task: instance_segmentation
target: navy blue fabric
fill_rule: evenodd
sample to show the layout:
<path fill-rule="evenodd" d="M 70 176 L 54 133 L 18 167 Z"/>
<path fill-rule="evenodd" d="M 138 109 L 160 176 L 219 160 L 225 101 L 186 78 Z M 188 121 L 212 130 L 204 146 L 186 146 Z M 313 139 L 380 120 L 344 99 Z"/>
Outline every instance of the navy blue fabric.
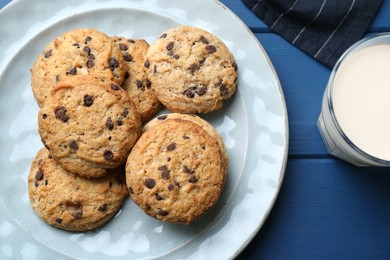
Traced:
<path fill-rule="evenodd" d="M 347 48 L 360 39 L 361 39 L 375 16 L 383 0 L 274 0 L 242 0 L 261 20 L 275 32 L 279 34 L 291 43 L 326 65 L 332 69 L 338 59 Z"/>

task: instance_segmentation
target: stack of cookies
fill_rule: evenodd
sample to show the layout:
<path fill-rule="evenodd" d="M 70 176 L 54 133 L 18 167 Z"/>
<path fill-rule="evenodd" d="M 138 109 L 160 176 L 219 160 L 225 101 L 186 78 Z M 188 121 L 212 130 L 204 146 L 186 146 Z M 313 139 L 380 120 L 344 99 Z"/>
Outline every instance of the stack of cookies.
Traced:
<path fill-rule="evenodd" d="M 66 230 L 83 231 L 98 227 L 111 218 L 120 208 L 128 193 L 125 183 L 123 166 L 131 149 L 141 134 L 141 117 L 126 91 L 121 86 L 128 74 L 128 67 L 120 48 L 112 39 L 103 33 L 92 29 L 78 29 L 63 34 L 50 43 L 37 60 L 31 70 L 32 76 L 32 89 L 40 109 L 38 116 L 38 130 L 45 148 L 39 151 L 33 162 L 29 177 L 29 193 L 32 206 L 36 213 L 49 224 Z"/>
<path fill-rule="evenodd" d="M 110 36 L 93 29 L 77 29 L 63 34 L 50 43 L 38 58 L 31 70 L 33 94 L 40 108 L 38 116 L 38 130 L 45 148 L 40 150 L 33 161 L 28 181 L 30 201 L 33 209 L 44 221 L 58 228 L 73 231 L 84 231 L 98 227 L 114 216 L 129 193 L 134 202 L 147 214 L 158 219 L 174 223 L 190 223 L 201 216 L 216 203 L 226 180 L 228 160 L 226 148 L 218 132 L 207 122 L 192 113 L 207 113 L 221 108 L 223 101 L 231 97 L 236 89 L 237 66 L 230 51 L 217 37 L 202 29 L 186 26 L 181 26 L 165 32 L 150 45 L 144 39 L 130 39 L 118 36 Z M 147 123 L 163 106 L 175 113 L 159 115 Z"/>

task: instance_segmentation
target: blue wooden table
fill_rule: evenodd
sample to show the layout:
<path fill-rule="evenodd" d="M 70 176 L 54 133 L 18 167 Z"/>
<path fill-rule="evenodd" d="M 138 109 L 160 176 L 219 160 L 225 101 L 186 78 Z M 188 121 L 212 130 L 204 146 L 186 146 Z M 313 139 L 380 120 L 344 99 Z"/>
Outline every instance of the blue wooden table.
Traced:
<path fill-rule="evenodd" d="M 255 34 L 267 52 L 278 74 L 285 96 L 289 118 L 290 142 L 288 162 L 284 181 L 276 203 L 264 225 L 244 251 L 240 255 L 238 259 L 390 259 L 390 169 L 366 168 L 357 168 L 328 155 L 316 127 L 316 123 L 320 110 L 322 97 L 331 70 L 319 63 L 291 45 L 267 27 L 238 0 L 221 0 L 224 4 L 240 17 L 243 21 Z M 390 0 L 385 0 L 368 33 L 373 33 L 390 31 Z M 7 4 L 10 0 L 0 0 L 0 9 Z"/>

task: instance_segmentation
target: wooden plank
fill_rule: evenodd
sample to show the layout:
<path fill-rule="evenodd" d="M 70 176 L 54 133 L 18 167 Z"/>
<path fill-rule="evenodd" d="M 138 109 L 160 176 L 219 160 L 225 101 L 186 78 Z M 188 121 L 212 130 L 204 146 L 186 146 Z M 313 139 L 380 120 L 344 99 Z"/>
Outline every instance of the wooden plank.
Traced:
<path fill-rule="evenodd" d="M 253 32 L 271 32 L 271 30 L 248 8 L 245 6 L 241 0 L 222 0 L 219 2 L 221 2 L 239 17 Z"/>
<path fill-rule="evenodd" d="M 11 1 L 7 0 L 0 0 L 0 9 L 1 9 L 7 4 Z"/>
<path fill-rule="evenodd" d="M 335 159 L 306 159 L 304 160 L 290 160 L 287 166 L 286 175 L 278 199 L 268 219 L 263 227 L 238 259 L 370 259 L 390 259 L 390 217 L 390 205 L 388 201 L 390 194 L 390 175 L 388 169 L 380 168 L 359 168 Z"/>

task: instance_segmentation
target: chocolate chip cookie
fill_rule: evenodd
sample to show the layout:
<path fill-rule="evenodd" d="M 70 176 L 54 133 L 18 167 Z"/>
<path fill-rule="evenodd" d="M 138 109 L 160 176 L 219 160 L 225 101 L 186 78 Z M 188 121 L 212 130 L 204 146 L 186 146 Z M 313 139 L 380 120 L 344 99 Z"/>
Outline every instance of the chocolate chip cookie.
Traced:
<path fill-rule="evenodd" d="M 39 106 L 42 106 L 50 92 L 56 84 L 62 81 L 66 78 L 76 75 L 84 75 L 95 74 L 105 77 L 119 85 L 123 82 L 125 76 L 126 70 L 123 57 L 117 45 L 112 41 L 110 37 L 103 33 L 94 29 L 75 29 L 59 36 L 49 44 L 35 62 L 31 70 L 32 78 L 31 77 L 32 90 Z"/>
<path fill-rule="evenodd" d="M 38 119 L 38 128 L 42 141 L 62 167 L 81 176 L 93 178 L 105 175 L 108 168 L 114 168 L 124 163 L 131 149 L 141 133 L 141 122 L 140 117 L 133 104 L 125 91 L 113 82 L 96 76 L 86 76 L 80 75 L 69 78 L 58 84 L 52 91 L 44 105 L 39 112 Z"/>
<path fill-rule="evenodd" d="M 91 179 L 83 178 L 64 169 L 54 160 L 48 150 L 43 147 L 37 154 L 33 161 L 28 179 L 28 192 L 32 208 L 39 217 L 52 226 L 69 231 L 84 231 L 93 229 L 102 225 L 112 218 L 119 210 L 128 194 L 124 178 L 124 169 L 116 169 L 110 170 L 110 174 L 101 178 Z"/>
<path fill-rule="evenodd" d="M 167 119 L 143 133 L 128 157 L 126 165 L 126 182 L 132 199 L 146 214 L 167 222 L 188 224 L 201 216 L 217 202 L 225 182 L 226 168 L 217 141 L 198 125 L 188 120 L 174 119 Z"/>
<path fill-rule="evenodd" d="M 151 87 L 151 83 L 146 76 L 146 69 L 144 66 L 146 53 L 150 45 L 144 39 L 133 39 L 117 36 L 113 36 L 112 39 L 117 44 L 123 55 L 127 69 L 126 75 L 121 87 L 125 89 L 136 107 L 141 116 L 141 120 L 145 122 L 149 119 L 162 108 L 162 106 Z"/>
<path fill-rule="evenodd" d="M 185 26 L 181 26 L 164 32 L 159 38 L 152 42 L 147 53 L 144 66 L 148 68 L 148 78 L 158 98 L 163 105 L 173 112 L 186 113 L 207 113 L 222 107 L 223 101 L 231 97 L 235 91 L 236 87 L 237 73 L 237 66 L 233 56 L 227 47 L 222 41 L 212 34 L 200 28 Z"/>

